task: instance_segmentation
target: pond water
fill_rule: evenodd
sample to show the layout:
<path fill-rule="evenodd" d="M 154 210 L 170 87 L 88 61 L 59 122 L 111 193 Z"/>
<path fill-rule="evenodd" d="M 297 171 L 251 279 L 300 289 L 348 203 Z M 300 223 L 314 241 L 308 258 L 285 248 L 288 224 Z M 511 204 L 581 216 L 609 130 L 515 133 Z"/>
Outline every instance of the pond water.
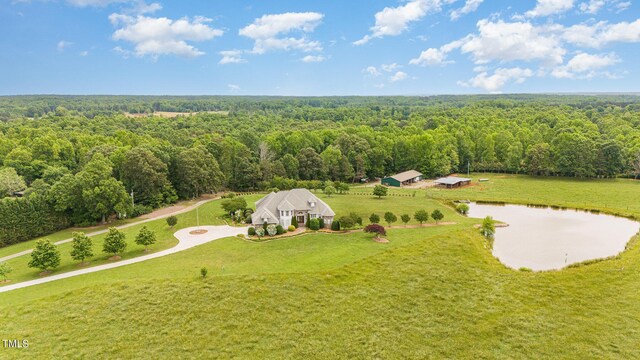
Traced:
<path fill-rule="evenodd" d="M 596 214 L 579 210 L 557 210 L 549 208 L 537 208 L 518 205 L 492 205 L 471 203 L 469 216 L 476 218 L 491 216 L 496 220 L 507 223 L 509 227 L 497 228 L 493 246 L 493 255 L 510 268 L 517 269 L 524 267 L 534 270 L 545 270 L 560 269 L 574 263 L 617 255 L 624 250 L 627 243 L 640 229 L 640 223 L 624 218 L 601 214 Z"/>

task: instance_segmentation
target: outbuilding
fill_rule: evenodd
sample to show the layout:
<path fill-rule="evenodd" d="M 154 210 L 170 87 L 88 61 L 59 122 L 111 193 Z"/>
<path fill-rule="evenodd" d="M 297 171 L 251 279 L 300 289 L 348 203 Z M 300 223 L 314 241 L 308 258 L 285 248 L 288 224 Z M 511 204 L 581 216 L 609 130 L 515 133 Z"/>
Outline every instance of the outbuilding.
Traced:
<path fill-rule="evenodd" d="M 381 184 L 384 185 L 396 187 L 400 187 L 404 185 L 409 185 L 421 181 L 423 178 L 423 174 L 415 170 L 410 170 L 401 173 L 386 177 L 381 180 Z"/>
<path fill-rule="evenodd" d="M 436 185 L 444 187 L 451 189 L 452 188 L 456 188 L 468 185 L 471 183 L 471 179 L 452 176 L 448 177 L 437 179 L 435 182 Z"/>

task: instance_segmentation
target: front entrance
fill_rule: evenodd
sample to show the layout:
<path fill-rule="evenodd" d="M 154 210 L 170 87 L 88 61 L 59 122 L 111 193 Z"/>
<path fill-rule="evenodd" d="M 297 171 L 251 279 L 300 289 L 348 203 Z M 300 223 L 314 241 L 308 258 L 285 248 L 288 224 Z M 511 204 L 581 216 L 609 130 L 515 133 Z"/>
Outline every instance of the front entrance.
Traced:
<path fill-rule="evenodd" d="M 305 216 L 303 215 L 299 215 L 301 216 L 297 216 L 297 221 L 299 225 L 303 225 L 305 222 Z"/>

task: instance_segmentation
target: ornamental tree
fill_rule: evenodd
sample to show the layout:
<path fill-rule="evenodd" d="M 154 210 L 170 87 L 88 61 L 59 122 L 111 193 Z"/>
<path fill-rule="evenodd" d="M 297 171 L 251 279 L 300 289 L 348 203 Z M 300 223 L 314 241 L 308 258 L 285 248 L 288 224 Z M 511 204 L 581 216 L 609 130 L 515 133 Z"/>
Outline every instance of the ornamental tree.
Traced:
<path fill-rule="evenodd" d="M 416 221 L 418 221 L 421 225 L 429 219 L 429 215 L 427 211 L 423 209 L 424 210 L 418 210 L 414 213 L 414 217 Z"/>
<path fill-rule="evenodd" d="M 364 229 L 365 232 L 369 233 L 373 233 L 377 237 L 386 235 L 386 231 L 384 227 L 382 225 L 376 224 L 368 224 Z"/>
<path fill-rule="evenodd" d="M 382 198 L 383 196 L 387 196 L 388 192 L 388 190 L 385 186 L 381 185 L 377 185 L 374 187 L 373 194 L 373 195 L 379 197 L 377 198 Z"/>
<path fill-rule="evenodd" d="M 47 271 L 51 269 L 54 269 L 59 266 L 60 262 L 60 253 L 56 246 L 48 239 L 42 239 L 37 241 L 36 246 L 31 254 L 31 259 L 28 264 L 29 267 L 41 269 L 43 271 Z"/>
<path fill-rule="evenodd" d="M 79 232 L 74 232 L 72 235 L 73 238 L 72 243 L 72 250 L 70 254 L 73 259 L 79 262 L 83 264 L 85 259 L 89 258 L 94 257 L 92 240 L 85 233 Z"/>
<path fill-rule="evenodd" d="M 148 247 L 156 242 L 156 233 L 148 229 L 146 225 L 140 229 L 140 230 L 136 237 L 135 242 L 137 244 L 145 247 L 145 250 L 148 250 Z"/>
<path fill-rule="evenodd" d="M 432 212 L 431 216 L 436 222 L 436 224 L 445 217 L 444 216 L 444 215 L 440 210 L 436 209 Z"/>
<path fill-rule="evenodd" d="M 397 221 L 397 216 L 391 212 L 385 212 L 384 216 L 385 222 L 387 222 L 390 227 L 391 225 L 391 224 Z"/>
<path fill-rule="evenodd" d="M 116 256 L 124 251 L 127 245 L 125 238 L 125 234 L 120 231 L 114 227 L 110 227 L 108 233 L 105 238 L 103 246 L 103 252 L 107 253 L 112 254 Z"/>

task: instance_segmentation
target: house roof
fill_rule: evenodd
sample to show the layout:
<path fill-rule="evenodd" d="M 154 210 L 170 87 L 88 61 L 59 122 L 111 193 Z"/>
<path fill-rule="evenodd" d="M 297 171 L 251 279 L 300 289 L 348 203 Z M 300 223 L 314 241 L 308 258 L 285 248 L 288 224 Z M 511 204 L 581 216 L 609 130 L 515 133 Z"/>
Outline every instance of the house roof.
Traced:
<path fill-rule="evenodd" d="M 423 174 L 415 170 L 410 170 L 408 171 L 407 171 L 390 176 L 389 177 L 401 182 L 407 181 L 423 175 Z"/>
<path fill-rule="evenodd" d="M 323 201 L 318 198 L 307 189 L 294 189 L 287 191 L 272 192 L 256 202 L 256 211 L 252 216 L 253 223 L 261 223 L 266 217 L 269 223 L 273 222 L 277 222 L 278 217 L 273 214 L 277 214 L 281 211 L 288 211 L 292 210 L 299 211 L 308 211 L 312 214 L 316 214 L 322 216 L 334 216 L 335 214 L 331 208 Z"/>
<path fill-rule="evenodd" d="M 438 179 L 434 182 L 437 184 L 450 185 L 454 185 L 463 182 L 471 181 L 472 180 L 468 178 L 452 177 L 446 177 Z"/>

